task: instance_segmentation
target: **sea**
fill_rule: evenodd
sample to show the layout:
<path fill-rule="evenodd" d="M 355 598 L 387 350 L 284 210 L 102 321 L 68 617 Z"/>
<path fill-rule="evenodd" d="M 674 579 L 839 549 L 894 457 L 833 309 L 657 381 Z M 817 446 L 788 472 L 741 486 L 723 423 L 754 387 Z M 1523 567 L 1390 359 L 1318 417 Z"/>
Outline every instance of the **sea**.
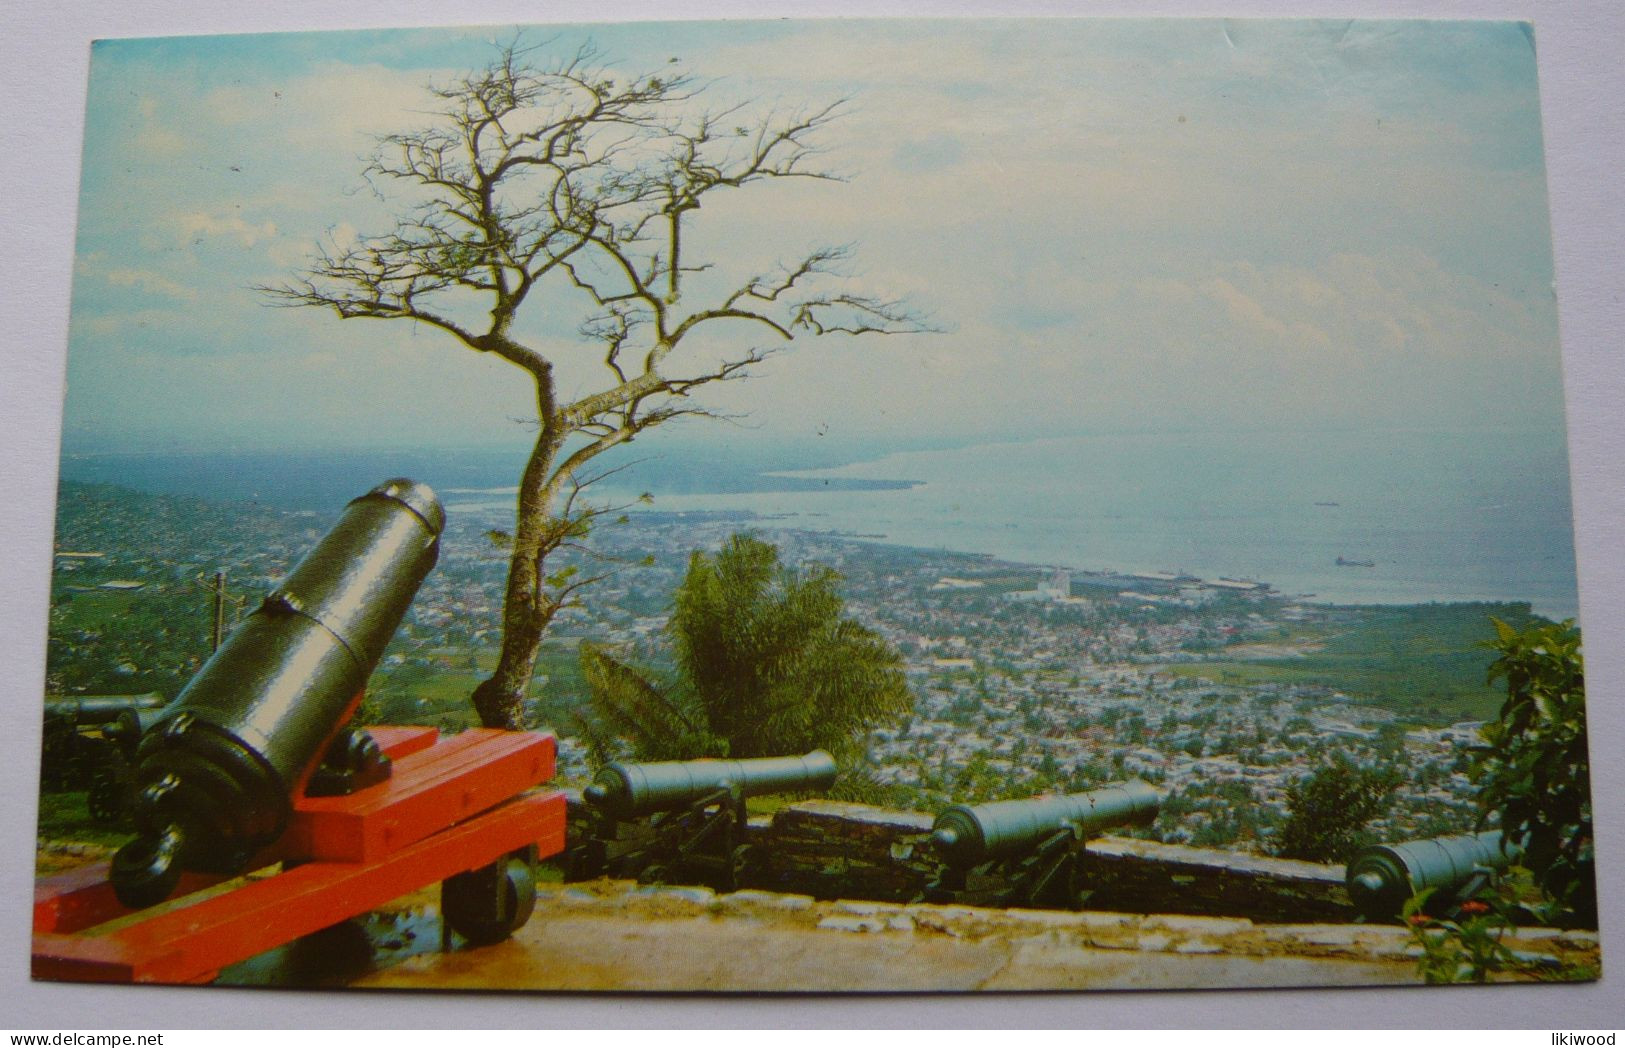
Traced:
<path fill-rule="evenodd" d="M 1087 571 L 1164 572 L 1265 582 L 1285 594 L 1338 604 L 1398 604 L 1469 601 L 1528 601 L 1538 613 L 1557 619 L 1576 617 L 1578 604 L 1567 454 L 1562 432 L 1405 430 L 1085 435 L 890 452 L 880 445 L 853 451 L 849 461 L 806 469 L 773 469 L 774 456 L 753 445 L 747 477 L 729 466 L 726 445 L 684 449 L 606 478 L 593 492 L 611 500 L 650 491 L 653 512 L 732 511 L 754 514 L 768 524 L 847 534 L 878 542 L 989 555 L 1001 559 Z M 522 450 L 214 454 L 64 457 L 63 478 L 303 507 L 344 498 L 386 476 L 410 474 L 438 487 L 451 514 L 509 512 Z"/>

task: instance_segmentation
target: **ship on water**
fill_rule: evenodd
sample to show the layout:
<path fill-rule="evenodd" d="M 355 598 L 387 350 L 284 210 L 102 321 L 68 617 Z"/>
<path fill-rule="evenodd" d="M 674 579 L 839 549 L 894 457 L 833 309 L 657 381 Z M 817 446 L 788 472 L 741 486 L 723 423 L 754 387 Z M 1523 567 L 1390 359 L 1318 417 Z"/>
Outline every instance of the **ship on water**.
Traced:
<path fill-rule="evenodd" d="M 1359 560 L 1346 558 L 1340 555 L 1335 560 L 1336 565 L 1342 567 L 1354 567 L 1371 568 L 1376 566 L 1375 562 L 1371 560 Z"/>

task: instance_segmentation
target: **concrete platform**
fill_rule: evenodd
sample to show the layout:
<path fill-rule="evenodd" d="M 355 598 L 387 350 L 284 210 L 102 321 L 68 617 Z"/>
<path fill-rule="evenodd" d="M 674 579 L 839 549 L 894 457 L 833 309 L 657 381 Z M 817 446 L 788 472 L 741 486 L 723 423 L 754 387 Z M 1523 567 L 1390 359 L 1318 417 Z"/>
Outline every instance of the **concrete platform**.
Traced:
<path fill-rule="evenodd" d="M 1242 988 L 1417 984 L 1416 947 L 1403 928 L 1359 925 L 1259 925 L 1232 918 L 1000 910 L 865 902 L 816 902 L 809 898 L 748 891 L 719 896 L 699 888 L 648 888 L 607 880 L 580 885 L 545 886 L 531 922 L 508 942 L 482 949 L 416 954 L 352 982 L 357 987 L 542 990 L 829 992 Z M 1520 934 L 1514 947 L 1568 962 L 1596 963 L 1596 936 L 1538 931 Z"/>

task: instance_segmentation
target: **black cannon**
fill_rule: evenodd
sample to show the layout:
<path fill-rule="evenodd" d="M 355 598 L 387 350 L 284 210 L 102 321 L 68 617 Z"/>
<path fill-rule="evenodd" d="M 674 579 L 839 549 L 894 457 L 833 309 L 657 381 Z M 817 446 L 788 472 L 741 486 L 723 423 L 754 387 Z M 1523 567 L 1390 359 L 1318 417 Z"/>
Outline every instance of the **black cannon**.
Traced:
<path fill-rule="evenodd" d="M 1045 796 L 971 806 L 955 805 L 938 815 L 928 839 L 941 868 L 926 888 L 925 900 L 1005 907 L 1079 908 L 1088 895 L 1078 864 L 1084 842 L 1109 828 L 1150 824 L 1160 812 L 1162 793 L 1143 781 L 1131 780 L 1079 794 Z"/>
<path fill-rule="evenodd" d="M 144 728 L 150 725 L 165 702 L 162 696 L 152 693 L 135 695 L 52 696 L 45 699 L 42 737 L 41 792 L 86 791 L 88 812 L 97 822 L 116 822 L 124 812 L 137 743 Z"/>
<path fill-rule="evenodd" d="M 1397 921 L 1407 900 L 1418 893 L 1433 888 L 1423 911 L 1434 916 L 1454 916 L 1461 904 L 1482 889 L 1494 873 L 1505 869 L 1516 859 L 1516 850 L 1507 846 L 1499 829 L 1474 834 L 1434 838 L 1364 848 L 1346 865 L 1346 886 L 1352 902 L 1366 919 L 1374 921 Z"/>
<path fill-rule="evenodd" d="M 744 801 L 752 795 L 828 790 L 838 772 L 833 757 L 821 749 L 804 755 L 734 760 L 705 760 L 644 763 L 614 763 L 602 768 L 582 796 L 587 810 L 576 817 L 574 839 L 565 860 L 567 878 L 577 880 L 601 876 L 634 877 L 643 883 L 686 882 L 705 883 L 723 891 L 736 890 L 747 860 L 744 838 L 747 819 Z"/>
<path fill-rule="evenodd" d="M 345 731 L 367 680 L 437 556 L 445 516 L 434 493 L 424 485 L 397 478 L 350 502 L 335 526 L 252 615 L 246 617 L 140 739 L 130 806 L 138 834 L 115 854 L 110 877 L 119 899 L 129 907 L 149 906 L 169 896 L 184 868 L 232 875 L 284 832 L 295 795 L 338 792 L 386 778 L 389 764 L 366 733 Z"/>

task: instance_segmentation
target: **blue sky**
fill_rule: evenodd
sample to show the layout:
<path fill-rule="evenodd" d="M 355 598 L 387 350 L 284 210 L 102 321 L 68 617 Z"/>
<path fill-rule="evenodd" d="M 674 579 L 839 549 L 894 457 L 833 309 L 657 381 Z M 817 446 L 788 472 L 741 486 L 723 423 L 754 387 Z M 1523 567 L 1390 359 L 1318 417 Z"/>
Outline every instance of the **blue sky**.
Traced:
<path fill-rule="evenodd" d="M 849 96 L 849 111 L 821 140 L 844 183 L 793 183 L 708 204 L 689 244 L 725 273 L 747 274 L 821 244 L 853 242 L 864 287 L 908 298 L 944 328 L 932 336 L 806 341 L 710 401 L 773 436 L 965 441 L 1122 430 L 1505 426 L 1561 430 L 1562 401 L 1533 45 L 1525 26 L 1494 22 L 830 21 L 549 26 L 529 39 L 563 49 L 591 39 L 629 73 L 664 67 L 672 56 L 708 80 L 714 100 L 788 106 Z M 524 443 L 529 403 L 522 375 L 428 330 L 269 307 L 250 287 L 288 278 L 320 239 L 382 230 L 391 211 L 359 178 L 372 135 L 421 123 L 425 85 L 481 63 L 504 28 L 103 41 L 93 51 L 64 424 L 64 450 Z M 588 389 L 596 352 L 573 335 L 577 319 L 560 293 L 519 330 L 558 356 L 567 385 Z"/>

